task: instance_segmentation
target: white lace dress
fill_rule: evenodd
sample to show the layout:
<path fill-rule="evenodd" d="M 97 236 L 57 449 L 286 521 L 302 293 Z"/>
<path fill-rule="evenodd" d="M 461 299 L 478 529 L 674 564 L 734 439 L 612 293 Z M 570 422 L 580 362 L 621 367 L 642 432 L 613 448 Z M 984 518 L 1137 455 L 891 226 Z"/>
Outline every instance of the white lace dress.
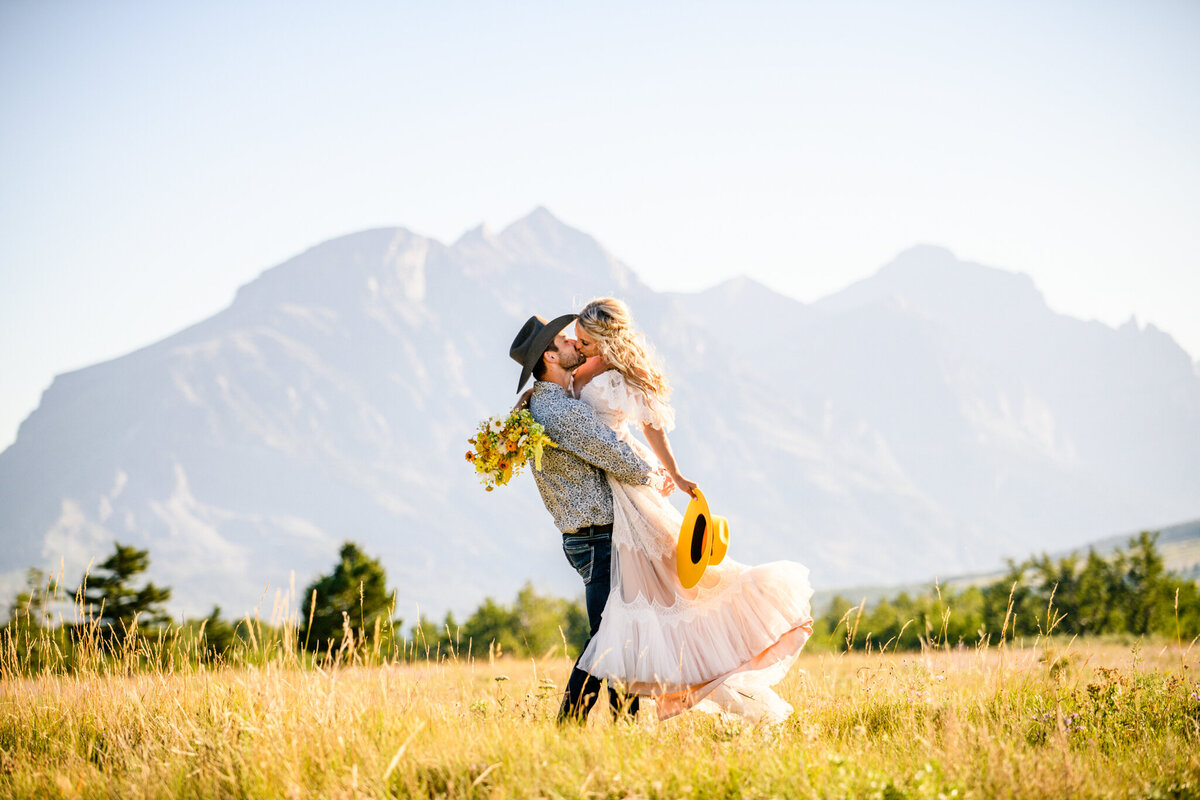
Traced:
<path fill-rule="evenodd" d="M 783 561 L 748 567 L 727 557 L 720 564 L 708 567 L 697 586 L 685 590 L 678 580 L 675 555 L 682 516 L 665 498 L 648 486 L 633 486 L 610 479 L 614 509 L 611 591 L 599 626 L 578 664 L 594 676 L 625 686 L 626 690 L 655 700 L 659 718 L 671 717 L 707 699 L 723 710 L 754 720 L 779 721 L 792 714 L 792 707 L 770 688 L 783 678 L 812 632 L 808 569 L 800 563 Z M 595 409 L 598 416 L 652 465 L 658 460 L 628 429 L 646 422 L 667 432 L 675 426 L 672 409 L 628 386 L 619 372 L 611 370 L 597 376 L 584 386 L 579 397 Z M 736 553 L 738 530 L 733 527 L 730 551 Z"/>

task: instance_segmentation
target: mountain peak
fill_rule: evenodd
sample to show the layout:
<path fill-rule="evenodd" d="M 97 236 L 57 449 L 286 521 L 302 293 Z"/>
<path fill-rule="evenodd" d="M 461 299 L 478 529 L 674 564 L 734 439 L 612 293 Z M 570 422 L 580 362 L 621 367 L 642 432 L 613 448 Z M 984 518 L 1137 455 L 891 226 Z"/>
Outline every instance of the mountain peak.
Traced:
<path fill-rule="evenodd" d="M 739 298 L 779 298 L 793 302 L 799 302 L 786 297 L 763 283 L 746 274 L 742 274 L 723 281 L 701 293 L 707 295 L 717 295 L 728 299 Z"/>
<path fill-rule="evenodd" d="M 921 243 L 912 246 L 902 251 L 894 258 L 892 263 L 913 261 L 926 263 L 931 262 L 953 263 L 960 261 L 950 249 L 940 245 Z"/>
<path fill-rule="evenodd" d="M 407 291 L 420 295 L 424 261 L 434 241 L 402 227 L 388 227 L 360 231 L 340 236 L 317 245 L 265 271 L 254 280 L 238 289 L 235 299 L 235 305 L 264 302 L 273 303 L 286 299 L 290 302 L 317 300 L 327 302 L 338 296 L 355 296 L 371 275 L 380 280 L 395 278 L 410 285 Z"/>
<path fill-rule="evenodd" d="M 495 236 L 485 223 L 482 223 L 464 232 L 455 242 L 453 246 L 457 246 L 477 242 L 489 242 L 494 240 Z"/>
<path fill-rule="evenodd" d="M 905 249 L 873 275 L 819 301 L 817 305 L 827 311 L 839 312 L 870 305 L 898 302 L 905 307 L 918 307 L 936 317 L 964 314 L 970 315 L 981 309 L 1031 310 L 1045 308 L 1044 298 L 1029 276 L 961 259 L 946 247 L 923 244 Z"/>
<path fill-rule="evenodd" d="M 502 231 L 500 235 L 505 236 L 514 233 L 530 232 L 543 235 L 548 234 L 562 235 L 564 232 L 579 235 L 583 233 L 568 225 L 559 219 L 544 206 L 539 205 L 523 217 L 513 222 Z"/>
<path fill-rule="evenodd" d="M 525 219 L 549 220 L 561 224 L 561 223 L 545 205 L 539 205 L 526 215 Z"/>
<path fill-rule="evenodd" d="M 918 244 L 902 251 L 878 271 L 877 276 L 887 275 L 894 280 L 933 280 L 971 281 L 991 279 L 996 280 L 1016 281 L 1033 287 L 1032 280 L 1026 275 L 962 259 L 945 247 L 928 244 Z"/>
<path fill-rule="evenodd" d="M 791 324 L 807 315 L 807 307 L 800 301 L 782 294 L 755 279 L 744 274 L 724 281 L 698 293 L 681 293 L 674 295 L 680 313 L 707 328 L 715 320 L 721 320 L 721 325 L 736 329 L 776 332 L 781 321 Z"/>
<path fill-rule="evenodd" d="M 528 265 L 534 264 L 551 267 L 555 272 L 561 274 L 602 276 L 601 280 L 611 287 L 608 291 L 627 291 L 639 282 L 631 271 L 617 260 L 591 235 L 562 222 L 543 206 L 539 206 L 530 213 L 506 227 L 495 239 L 513 263 Z"/>

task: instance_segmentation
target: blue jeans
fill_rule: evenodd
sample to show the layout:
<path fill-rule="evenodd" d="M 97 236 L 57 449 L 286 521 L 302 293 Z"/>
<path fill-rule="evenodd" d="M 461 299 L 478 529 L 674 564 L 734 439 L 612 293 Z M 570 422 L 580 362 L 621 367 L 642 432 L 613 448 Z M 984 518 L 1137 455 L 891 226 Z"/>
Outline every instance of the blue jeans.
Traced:
<path fill-rule="evenodd" d="M 611 533 L 593 533 L 589 534 L 563 534 L 563 549 L 568 561 L 584 580 L 585 600 L 589 623 L 589 640 L 598 630 L 610 590 L 611 574 Z M 577 662 L 570 675 L 559 714 L 559 720 L 583 721 L 598 698 L 601 682 L 580 668 Z M 615 716 L 624 711 L 636 716 L 639 701 L 636 696 L 627 701 L 622 694 L 610 686 L 608 690 L 610 705 Z"/>
<path fill-rule="evenodd" d="M 563 534 L 563 549 L 569 563 L 580 575 L 584 582 L 585 590 L 585 603 L 590 627 L 589 638 L 597 633 L 609 593 L 611 580 L 611 533 L 599 534 Z"/>

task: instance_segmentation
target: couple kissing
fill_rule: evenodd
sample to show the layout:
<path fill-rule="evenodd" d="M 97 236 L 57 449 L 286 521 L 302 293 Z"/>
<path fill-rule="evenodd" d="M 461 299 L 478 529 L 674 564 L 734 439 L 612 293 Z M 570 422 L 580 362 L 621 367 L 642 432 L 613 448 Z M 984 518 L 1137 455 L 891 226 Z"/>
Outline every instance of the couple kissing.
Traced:
<path fill-rule="evenodd" d="M 593 299 L 578 313 L 554 318 L 530 317 L 513 340 L 509 355 L 521 365 L 518 393 L 532 375 L 534 382 L 520 400 L 557 446 L 546 450 L 534 475 L 542 499 L 561 535 L 565 557 L 583 580 L 591 635 L 570 675 L 559 712 L 559 721 L 583 721 L 599 697 L 605 681 L 612 713 L 637 715 L 641 697 L 653 700 L 660 720 L 690 709 L 734 713 L 753 722 L 782 722 L 793 708 L 771 688 L 784 677 L 812 632 L 808 568 L 788 560 L 748 567 L 729 558 L 708 568 L 695 586 L 684 589 L 677 574 L 676 549 L 683 517 L 667 499 L 675 489 L 691 495 L 698 485 L 680 474 L 667 435 L 675 426 L 669 386 L 624 302 L 614 298 Z M 574 339 L 565 331 L 574 322 Z"/>

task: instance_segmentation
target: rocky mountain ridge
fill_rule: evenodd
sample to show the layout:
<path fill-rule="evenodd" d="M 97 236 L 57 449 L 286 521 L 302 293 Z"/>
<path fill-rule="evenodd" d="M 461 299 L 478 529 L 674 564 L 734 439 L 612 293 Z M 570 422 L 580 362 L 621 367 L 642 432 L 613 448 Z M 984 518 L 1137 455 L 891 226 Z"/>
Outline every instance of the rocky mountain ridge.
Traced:
<path fill-rule="evenodd" d="M 911 248 L 872 277 L 808 306 L 742 277 L 693 294 L 653 292 L 594 239 L 539 209 L 496 234 L 479 227 L 447 245 L 398 227 L 365 231 L 327 241 L 271 269 L 240 289 L 229 308 L 166 339 L 114 360 L 58 377 L 0 460 L 0 576 L 11 593 L 29 565 L 65 570 L 68 583 L 118 539 L 151 549 L 153 581 L 175 587 L 174 609 L 199 614 L 218 602 L 232 614 L 266 606 L 329 568 L 341 540 L 353 539 L 381 558 L 397 591 L 399 615 L 473 609 L 486 594 L 506 599 L 528 578 L 544 590 L 573 596 L 579 589 L 530 479 L 485 494 L 462 459 L 467 437 L 479 419 L 509 408 L 518 369 L 506 356 L 510 339 L 530 312 L 553 317 L 601 294 L 628 301 L 670 373 L 679 424 L 671 439 L 681 464 L 732 522 L 738 560 L 796 559 L 809 564 L 818 587 L 900 582 L 994 567 L 1003 556 L 1073 546 L 1100 534 L 1200 517 L 1200 382 L 1195 365 L 1170 337 L 1150 327 L 1113 328 L 1052 313 L 1027 277 L 962 262 L 941 248 Z"/>

